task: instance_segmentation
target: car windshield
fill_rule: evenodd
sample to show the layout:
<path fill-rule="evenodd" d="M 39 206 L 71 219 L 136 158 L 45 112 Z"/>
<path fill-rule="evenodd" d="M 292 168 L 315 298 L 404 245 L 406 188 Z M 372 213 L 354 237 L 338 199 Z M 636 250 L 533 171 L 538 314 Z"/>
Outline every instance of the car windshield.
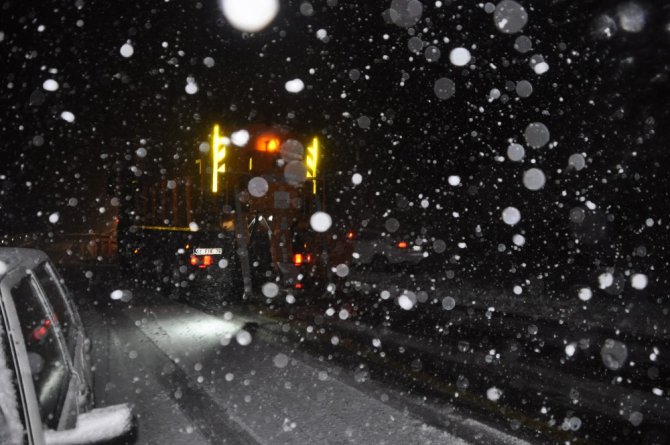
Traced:
<path fill-rule="evenodd" d="M 49 331 L 69 355 L 57 386 L 80 385 L 86 396 L 70 400 L 71 392 L 52 391 L 41 412 L 63 404 L 79 412 L 116 403 L 132 403 L 139 415 L 136 443 L 314 443 L 409 444 L 452 443 L 669 444 L 670 300 L 668 292 L 669 237 L 670 10 L 664 3 L 644 0 L 465 1 L 459 0 L 317 0 L 69 1 L 3 0 L 0 4 L 0 160 L 0 244 L 46 251 L 55 271 L 31 271 L 42 290 L 59 298 L 51 303 L 61 329 Z M 52 416 L 44 421 L 53 428 L 74 423 Z M 22 327 L 26 336 L 42 321 L 41 315 Z M 0 261 L 0 276 L 14 266 Z"/>

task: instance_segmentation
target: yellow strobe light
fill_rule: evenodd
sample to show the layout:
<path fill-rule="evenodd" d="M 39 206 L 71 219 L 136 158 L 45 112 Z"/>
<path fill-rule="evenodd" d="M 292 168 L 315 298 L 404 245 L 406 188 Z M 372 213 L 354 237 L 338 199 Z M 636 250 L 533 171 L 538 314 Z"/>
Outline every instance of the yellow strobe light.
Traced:
<path fill-rule="evenodd" d="M 319 143 L 318 138 L 314 137 L 311 144 L 307 147 L 306 152 L 306 157 L 305 161 L 307 172 L 307 178 L 313 178 L 313 193 L 316 194 L 317 189 L 316 180 L 318 163 L 319 149 Z"/>
<path fill-rule="evenodd" d="M 225 173 L 226 167 L 224 162 L 226 154 L 226 148 L 223 137 L 220 133 L 220 128 L 217 123 L 212 130 L 212 142 L 211 146 L 213 163 L 212 168 L 212 193 L 218 193 L 218 173 Z"/>

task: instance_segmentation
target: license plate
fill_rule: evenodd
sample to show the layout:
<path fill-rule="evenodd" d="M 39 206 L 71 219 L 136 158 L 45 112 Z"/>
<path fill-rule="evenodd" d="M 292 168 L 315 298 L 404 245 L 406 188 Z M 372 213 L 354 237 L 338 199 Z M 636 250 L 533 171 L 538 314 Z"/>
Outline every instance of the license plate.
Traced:
<path fill-rule="evenodd" d="M 222 248 L 195 248 L 194 250 L 194 254 L 197 255 L 221 255 L 222 253 Z"/>

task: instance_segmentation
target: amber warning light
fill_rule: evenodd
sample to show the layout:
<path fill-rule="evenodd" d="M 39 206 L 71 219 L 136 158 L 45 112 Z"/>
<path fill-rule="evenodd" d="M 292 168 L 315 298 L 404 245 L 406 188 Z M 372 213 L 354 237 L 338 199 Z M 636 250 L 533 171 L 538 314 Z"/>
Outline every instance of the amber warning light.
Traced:
<path fill-rule="evenodd" d="M 272 134 L 264 134 L 256 137 L 255 148 L 257 151 L 270 152 L 270 153 L 279 151 L 281 143 L 280 139 L 276 135 Z"/>
<path fill-rule="evenodd" d="M 298 266 L 302 265 L 303 261 L 303 257 L 302 254 L 298 253 L 297 252 L 294 256 L 294 263 L 297 267 Z"/>
<path fill-rule="evenodd" d="M 308 253 L 308 254 L 297 253 L 295 254 L 294 255 L 294 265 L 296 266 L 300 266 L 303 264 L 308 264 L 312 262 L 312 255 Z"/>

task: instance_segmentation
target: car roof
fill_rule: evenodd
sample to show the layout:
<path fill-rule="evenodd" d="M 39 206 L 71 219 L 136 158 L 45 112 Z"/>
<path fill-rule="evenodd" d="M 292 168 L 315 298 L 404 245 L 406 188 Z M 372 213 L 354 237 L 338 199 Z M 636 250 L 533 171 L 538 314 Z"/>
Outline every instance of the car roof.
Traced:
<path fill-rule="evenodd" d="M 4 265 L 4 267 L 0 268 L 0 277 L 1 277 L 19 268 L 31 268 L 48 258 L 46 254 L 40 250 L 27 248 L 0 247 L 0 260 Z"/>

